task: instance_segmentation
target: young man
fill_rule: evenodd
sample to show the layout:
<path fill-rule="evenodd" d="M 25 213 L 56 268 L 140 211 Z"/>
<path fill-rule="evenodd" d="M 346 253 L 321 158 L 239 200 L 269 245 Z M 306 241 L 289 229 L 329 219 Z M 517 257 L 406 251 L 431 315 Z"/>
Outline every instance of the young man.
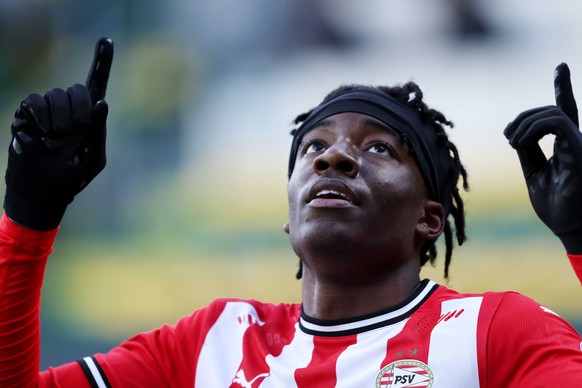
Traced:
<path fill-rule="evenodd" d="M 420 89 L 411 83 L 395 88 L 343 87 L 331 93 L 317 108 L 298 117 L 289 162 L 289 222 L 285 229 L 301 264 L 302 304 L 266 304 L 249 300 L 221 299 L 170 326 L 140 334 L 108 352 L 39 373 L 39 301 L 44 268 L 61 219 L 68 204 L 105 165 L 105 92 L 113 50 L 111 41 L 100 39 L 86 87 L 75 85 L 66 92 L 55 88 L 44 96 L 29 95 L 15 114 L 6 179 L 5 214 L 0 220 L 0 386 L 142 387 L 459 387 L 572 386 L 582 382 L 582 339 L 567 322 L 534 301 L 516 293 L 461 294 L 419 276 L 420 266 L 436 257 L 435 240 L 444 232 L 446 247 L 445 272 L 451 258 L 453 229 L 460 244 L 464 241 L 463 203 L 456 186 L 460 178 L 466 186 L 466 174 L 454 146 L 447 138 L 443 126 L 451 125 L 441 113 L 425 106 Z M 518 151 L 537 213 L 562 241 L 575 267 L 582 261 L 582 213 L 576 201 L 582 189 L 582 137 L 573 120 L 578 120 L 566 67 L 560 66 L 557 78 L 557 107 L 547 107 L 522 113 L 505 131 L 511 143 Z M 536 142 L 548 132 L 557 134 L 556 152 L 547 163 Z"/>

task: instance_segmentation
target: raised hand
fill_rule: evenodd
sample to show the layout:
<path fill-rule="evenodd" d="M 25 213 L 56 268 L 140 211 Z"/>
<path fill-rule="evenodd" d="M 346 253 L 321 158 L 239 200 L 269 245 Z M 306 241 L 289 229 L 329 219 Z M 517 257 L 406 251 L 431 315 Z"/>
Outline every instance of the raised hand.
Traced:
<path fill-rule="evenodd" d="M 556 68 L 554 81 L 556 106 L 547 106 L 526 111 L 517 116 L 515 120 L 508 125 L 504 132 L 510 144 L 517 152 L 525 178 L 531 202 L 539 218 L 560 238 L 569 254 L 582 254 L 582 135 L 578 128 L 578 117 L 576 103 L 573 95 L 568 65 L 562 63 Z M 538 143 L 540 139 L 549 134 L 555 135 L 553 154 L 547 159 Z"/>
<path fill-rule="evenodd" d="M 40 230 L 49 230 L 58 226 L 68 205 L 81 190 L 102 171 L 106 163 L 106 152 L 105 147 L 108 107 L 105 98 L 113 55 L 113 41 L 102 37 L 96 44 L 93 62 L 85 85 L 76 84 L 66 89 L 52 89 L 43 96 L 35 93 L 31 94 L 24 99 L 17 110 L 11 127 L 13 139 L 9 148 L 8 164 L 6 174 L 6 193 L 4 203 L 4 209 L 9 218 L 21 225 Z"/>

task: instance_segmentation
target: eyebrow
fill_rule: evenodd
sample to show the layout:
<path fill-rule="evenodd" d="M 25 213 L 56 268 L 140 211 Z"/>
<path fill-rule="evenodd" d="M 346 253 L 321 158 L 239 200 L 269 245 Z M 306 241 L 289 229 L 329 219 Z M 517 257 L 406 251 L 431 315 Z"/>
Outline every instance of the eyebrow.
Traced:
<path fill-rule="evenodd" d="M 369 118 L 364 121 L 364 124 L 370 126 L 383 130 L 398 138 L 401 138 L 401 135 L 399 131 L 388 125 L 383 122 L 373 119 Z"/>
<path fill-rule="evenodd" d="M 367 118 L 363 121 L 363 125 L 364 125 L 376 128 L 386 132 L 400 140 L 402 142 L 406 144 L 406 142 L 403 138 L 403 134 L 399 131 L 393 127 L 388 125 L 383 122 L 373 118 Z M 311 128 L 310 132 L 315 129 L 329 127 L 333 127 L 334 121 L 331 119 L 324 119 L 314 124 Z"/>
<path fill-rule="evenodd" d="M 328 127 L 332 126 L 333 120 L 328 119 L 324 119 L 316 123 L 311 127 L 310 131 L 315 130 L 313 129 L 324 127 Z"/>
<path fill-rule="evenodd" d="M 395 129 L 380 121 L 376 119 L 371 118 L 367 118 L 364 122 L 365 125 L 376 127 L 383 130 L 391 132 L 395 132 Z M 314 124 L 311 129 L 314 129 L 320 127 L 325 127 L 332 126 L 333 122 L 333 120 L 329 119 L 324 119 Z"/>

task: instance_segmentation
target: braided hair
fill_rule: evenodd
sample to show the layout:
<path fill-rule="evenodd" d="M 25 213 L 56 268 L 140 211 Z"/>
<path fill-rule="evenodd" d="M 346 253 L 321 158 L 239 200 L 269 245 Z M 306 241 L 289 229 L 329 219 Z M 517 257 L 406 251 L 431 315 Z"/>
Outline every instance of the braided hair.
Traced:
<path fill-rule="evenodd" d="M 341 94 L 351 91 L 365 90 L 383 93 L 401 101 L 405 103 L 418 113 L 422 120 L 428 123 L 437 134 L 439 145 L 445 148 L 450 156 L 453 170 L 450 181 L 450 196 L 448 205 L 449 213 L 445 215 L 444 237 L 445 247 L 444 278 L 448 279 L 455 236 L 459 246 L 466 242 L 464 202 L 459 193 L 458 182 L 462 178 L 462 186 L 465 191 L 469 190 L 467 171 L 461 162 L 457 148 L 449 139 L 444 127 L 453 128 L 453 124 L 440 112 L 427 106 L 423 99 L 423 92 L 415 82 L 409 82 L 402 85 L 391 86 L 343 85 L 330 92 L 321 103 L 326 102 Z M 434 266 L 437 255 L 437 250 L 435 244 L 436 240 L 426 242 L 421 250 L 420 263 L 422 267 L 428 262 Z M 297 127 L 290 132 L 294 137 L 298 128 L 308 117 L 314 109 L 298 115 L 292 123 Z M 302 263 L 300 262 L 296 276 L 298 280 L 302 277 Z M 406 136 L 401 135 L 401 140 L 409 145 Z M 451 225 L 450 217 L 455 227 Z"/>

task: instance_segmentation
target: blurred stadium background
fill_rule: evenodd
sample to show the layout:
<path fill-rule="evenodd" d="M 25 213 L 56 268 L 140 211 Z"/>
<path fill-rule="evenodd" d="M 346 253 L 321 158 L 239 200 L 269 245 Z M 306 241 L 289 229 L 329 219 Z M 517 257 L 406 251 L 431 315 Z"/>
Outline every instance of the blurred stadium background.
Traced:
<path fill-rule="evenodd" d="M 43 296 L 43 368 L 106 350 L 137 332 L 173 322 L 216 297 L 232 296 L 291 302 L 300 300 L 299 282 L 293 279 L 298 263 L 281 228 L 286 219 L 286 170 L 292 118 L 316 105 L 327 92 L 343 83 L 394 84 L 414 80 L 422 87 L 428 104 L 444 112 L 456 125 L 451 134 L 470 173 L 471 191 L 467 194 L 469 243 L 455 251 L 449 285 L 463 291 L 514 289 L 533 297 L 582 328 L 581 288 L 559 243 L 535 216 L 529 204 L 518 161 L 501 131 L 522 110 L 553 103 L 553 69 L 562 61 L 571 65 L 574 91 L 582 96 L 581 4 L 569 1 L 513 0 L 289 0 L 285 1 L 185 0 L 1 0 L 0 7 L 0 166 L 4 171 L 12 114 L 27 93 L 84 82 L 97 37 L 113 37 L 116 51 L 107 99 L 110 106 L 107 168 L 70 206 L 48 267 Z M 443 282 L 441 263 L 422 274 Z M 550 151 L 552 139 L 546 139 L 543 146 Z"/>

